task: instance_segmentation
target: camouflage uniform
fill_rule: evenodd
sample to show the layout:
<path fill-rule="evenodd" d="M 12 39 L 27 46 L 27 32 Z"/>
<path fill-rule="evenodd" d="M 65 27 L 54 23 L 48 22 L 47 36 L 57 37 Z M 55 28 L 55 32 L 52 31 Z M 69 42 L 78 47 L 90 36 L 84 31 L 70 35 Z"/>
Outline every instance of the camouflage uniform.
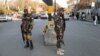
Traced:
<path fill-rule="evenodd" d="M 54 18 L 55 26 L 55 30 L 57 37 L 56 35 L 57 41 L 57 48 L 61 48 L 61 43 L 65 44 L 64 43 L 63 39 L 65 28 L 65 21 L 63 15 L 59 13 L 59 10 L 57 16 L 56 14 Z"/>
<path fill-rule="evenodd" d="M 28 47 L 30 47 L 30 49 L 33 49 L 32 36 L 32 32 L 31 32 L 33 28 L 33 23 L 32 14 L 28 14 L 27 12 L 27 14 L 23 16 L 21 28 L 22 28 L 22 34 L 23 32 L 22 36 L 23 34 L 23 40 L 24 40 L 26 45 L 25 48 Z"/>

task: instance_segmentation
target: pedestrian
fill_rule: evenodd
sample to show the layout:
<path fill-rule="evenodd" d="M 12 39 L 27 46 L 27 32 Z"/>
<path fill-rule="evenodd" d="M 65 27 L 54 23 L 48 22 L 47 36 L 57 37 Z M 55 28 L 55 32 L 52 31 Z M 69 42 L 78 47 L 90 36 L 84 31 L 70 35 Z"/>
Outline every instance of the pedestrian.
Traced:
<path fill-rule="evenodd" d="M 97 8 L 94 8 L 92 11 L 92 16 L 94 25 L 97 25 L 98 21 L 98 19 L 97 14 L 98 16 L 97 12 Z"/>
<path fill-rule="evenodd" d="M 77 12 L 76 15 L 77 20 L 79 20 L 79 12 Z"/>
<path fill-rule="evenodd" d="M 100 24 L 100 9 L 99 7 L 97 11 L 99 12 L 97 12 L 98 24 Z"/>
<path fill-rule="evenodd" d="M 54 20 L 55 26 L 55 30 L 57 37 L 56 35 L 57 41 L 57 46 L 56 44 L 57 50 L 57 54 L 60 55 L 64 55 L 64 51 L 61 47 L 63 43 L 64 44 L 63 38 L 64 36 L 65 26 L 66 28 L 65 24 L 66 26 L 64 16 L 64 8 L 59 8 L 57 14 L 56 16 L 55 14 Z"/>
<path fill-rule="evenodd" d="M 94 25 L 97 25 L 97 19 L 98 21 L 97 15 L 95 15 Z"/>
<path fill-rule="evenodd" d="M 24 9 L 24 12 L 22 22 L 21 29 L 22 27 L 22 33 L 23 39 L 25 43 L 25 48 L 30 47 L 31 51 L 33 49 L 32 36 L 33 23 L 34 20 L 33 19 L 32 14 L 30 8 L 26 9 Z"/>
<path fill-rule="evenodd" d="M 95 20 L 95 16 L 93 12 L 91 12 L 91 16 L 93 21 Z"/>

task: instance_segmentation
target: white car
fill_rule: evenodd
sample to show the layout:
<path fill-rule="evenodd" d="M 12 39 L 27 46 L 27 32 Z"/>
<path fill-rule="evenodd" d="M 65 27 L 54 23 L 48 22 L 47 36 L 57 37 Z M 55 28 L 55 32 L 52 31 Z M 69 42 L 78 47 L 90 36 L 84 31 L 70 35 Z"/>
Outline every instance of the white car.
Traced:
<path fill-rule="evenodd" d="M 42 13 L 44 12 L 40 13 L 40 18 L 43 19 L 47 19 L 48 18 L 48 14 L 46 13 Z"/>
<path fill-rule="evenodd" d="M 69 20 L 70 19 L 70 15 L 68 13 L 64 13 L 64 16 L 65 20 Z"/>
<path fill-rule="evenodd" d="M 1 15 L 0 17 L 0 21 L 12 21 L 12 17 L 11 16 L 7 16 Z"/>

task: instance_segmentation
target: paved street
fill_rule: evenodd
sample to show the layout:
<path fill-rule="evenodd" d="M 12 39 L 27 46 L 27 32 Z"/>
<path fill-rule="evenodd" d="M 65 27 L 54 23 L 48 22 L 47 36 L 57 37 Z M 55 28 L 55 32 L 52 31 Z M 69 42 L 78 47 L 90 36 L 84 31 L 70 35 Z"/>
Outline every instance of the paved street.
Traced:
<path fill-rule="evenodd" d="M 56 53 L 56 47 L 54 46 L 44 46 L 42 33 L 43 25 L 46 24 L 47 20 L 35 20 L 34 28 L 32 32 L 33 36 L 34 50 L 25 49 L 24 46 L 21 36 L 20 27 L 21 21 L 3 22 L 5 23 L 1 22 L 0 23 L 0 56 L 57 56 Z M 75 20 L 68 20 L 70 21 L 66 21 L 66 29 L 64 38 L 65 44 L 64 48 L 65 50 L 65 55 L 63 56 L 100 56 L 100 25 L 96 26 L 94 26 L 92 22 L 77 21 Z"/>

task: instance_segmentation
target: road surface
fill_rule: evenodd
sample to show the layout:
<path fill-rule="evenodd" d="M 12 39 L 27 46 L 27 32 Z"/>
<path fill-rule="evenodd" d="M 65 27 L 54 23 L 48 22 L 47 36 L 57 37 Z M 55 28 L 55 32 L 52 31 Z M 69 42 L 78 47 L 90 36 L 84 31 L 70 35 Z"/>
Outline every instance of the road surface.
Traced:
<path fill-rule="evenodd" d="M 26 50 L 24 47 L 24 46 L 21 35 L 20 27 L 21 21 L 4 22 L 0 22 L 0 56 L 57 56 L 56 53 L 56 47 L 54 46 L 44 46 L 43 38 L 42 33 L 43 25 L 46 24 L 47 24 L 47 20 L 42 20 L 38 19 L 40 20 L 35 20 L 34 28 L 32 32 L 33 37 L 32 38 L 34 45 L 34 50 L 31 50 L 27 48 Z M 90 22 L 79 21 L 73 20 L 68 20 L 70 21 L 66 21 L 66 29 L 64 38 L 65 44 L 64 48 L 65 50 L 65 55 L 63 56 L 100 56 L 100 25 L 96 26 L 92 25 L 94 24 Z"/>

